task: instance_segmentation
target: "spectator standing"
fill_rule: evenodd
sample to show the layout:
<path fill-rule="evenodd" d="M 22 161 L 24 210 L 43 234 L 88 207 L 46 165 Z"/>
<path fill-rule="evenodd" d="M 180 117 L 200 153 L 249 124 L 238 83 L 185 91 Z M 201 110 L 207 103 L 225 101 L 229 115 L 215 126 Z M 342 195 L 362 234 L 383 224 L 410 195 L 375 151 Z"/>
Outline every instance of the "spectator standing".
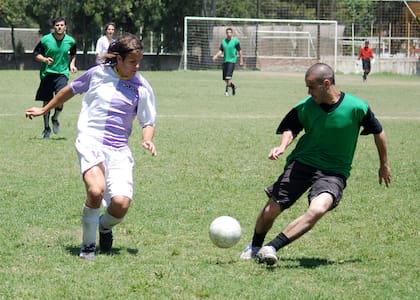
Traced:
<path fill-rule="evenodd" d="M 99 64 L 105 62 L 106 58 L 106 54 L 108 53 L 108 49 L 111 42 L 115 40 L 113 38 L 115 30 L 116 25 L 112 22 L 109 23 L 105 24 L 104 29 L 104 35 L 97 40 L 95 53 L 96 55 L 96 63 Z"/>
<path fill-rule="evenodd" d="M 367 81 L 367 77 L 371 70 L 371 61 L 373 58 L 373 51 L 371 47 L 369 47 L 369 42 L 367 39 L 364 43 L 364 46 L 360 48 L 358 59 L 359 61 L 361 58 L 362 62 L 363 74 L 363 81 Z"/>

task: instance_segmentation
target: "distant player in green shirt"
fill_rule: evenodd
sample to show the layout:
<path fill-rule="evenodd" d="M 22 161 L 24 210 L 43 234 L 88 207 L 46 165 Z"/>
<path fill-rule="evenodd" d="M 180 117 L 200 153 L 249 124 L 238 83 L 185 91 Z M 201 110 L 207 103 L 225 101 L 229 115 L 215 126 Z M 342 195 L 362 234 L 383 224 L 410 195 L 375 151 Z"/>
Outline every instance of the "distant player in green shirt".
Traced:
<path fill-rule="evenodd" d="M 233 30 L 230 28 L 226 28 L 226 38 L 222 40 L 219 50 L 213 57 L 213 61 L 217 61 L 215 60 L 223 54 L 223 71 L 222 78 L 226 83 L 225 96 L 229 96 L 229 86 L 232 90 L 232 95 L 236 95 L 236 86 L 232 82 L 233 74 L 237 60 L 237 56 L 239 55 L 240 62 L 240 66 L 243 66 L 243 59 L 242 52 L 239 39 L 233 36 Z"/>
<path fill-rule="evenodd" d="M 317 63 L 307 70 L 305 80 L 309 96 L 297 104 L 282 120 L 277 130 L 277 134 L 282 134 L 280 145 L 272 149 L 267 157 L 271 160 L 277 160 L 303 129 L 304 133 L 299 139 L 295 148 L 287 158 L 284 171 L 273 185 L 264 189 L 269 199 L 256 221 L 252 241 L 241 254 L 240 259 L 248 259 L 255 258 L 258 262 L 273 266 L 277 261 L 277 251 L 308 232 L 328 211 L 333 209 L 339 204 L 349 176 L 359 134 L 364 135 L 373 134 L 379 157 L 379 183 L 384 182 L 387 188 L 391 181 L 390 169 L 388 165 L 386 137 L 381 125 L 365 102 L 349 94 L 345 94 L 336 87 L 333 70 L 327 64 Z M 287 225 L 285 229 L 271 241 L 263 246 L 264 239 L 277 217 L 285 210 L 294 204 L 308 189 L 309 207 L 306 212 Z"/>
<path fill-rule="evenodd" d="M 44 106 L 63 88 L 67 85 L 70 71 L 75 74 L 78 71 L 75 65 L 76 57 L 76 42 L 72 37 L 66 34 L 66 20 L 62 17 L 57 17 L 52 21 L 53 27 L 53 32 L 43 36 L 35 48 L 34 53 L 36 61 L 41 62 L 40 73 L 40 85 L 37 91 L 35 100 L 42 101 Z M 56 135 L 59 130 L 59 126 L 58 117 L 64 106 L 61 106 L 56 108 L 52 119 L 53 131 Z M 43 138 L 48 139 L 51 131 L 49 123 L 50 112 L 44 114 L 44 125 Z"/>

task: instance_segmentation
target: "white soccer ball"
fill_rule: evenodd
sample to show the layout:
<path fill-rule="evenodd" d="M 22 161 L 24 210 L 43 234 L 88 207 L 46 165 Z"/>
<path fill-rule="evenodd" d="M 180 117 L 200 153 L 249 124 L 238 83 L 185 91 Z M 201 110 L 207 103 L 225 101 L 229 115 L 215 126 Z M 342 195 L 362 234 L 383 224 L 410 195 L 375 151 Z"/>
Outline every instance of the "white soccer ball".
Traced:
<path fill-rule="evenodd" d="M 235 219 L 229 216 L 220 216 L 213 220 L 209 228 L 209 235 L 211 240 L 217 247 L 224 248 L 229 248 L 233 246 L 238 243 L 241 237 L 242 230 L 239 222 Z"/>

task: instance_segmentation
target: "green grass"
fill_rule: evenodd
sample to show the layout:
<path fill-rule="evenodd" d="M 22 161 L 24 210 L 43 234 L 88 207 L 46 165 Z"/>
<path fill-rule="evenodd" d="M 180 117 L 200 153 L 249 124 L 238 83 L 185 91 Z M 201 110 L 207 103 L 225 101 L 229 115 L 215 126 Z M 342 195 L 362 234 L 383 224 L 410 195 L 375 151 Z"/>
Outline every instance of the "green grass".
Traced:
<path fill-rule="evenodd" d="M 111 255 L 98 255 L 95 263 L 81 261 L 78 256 L 81 233 L 81 211 L 85 195 L 74 148 L 77 118 L 82 97 L 78 96 L 68 102 L 61 116 L 62 132 L 48 141 L 41 140 L 42 119 L 24 120 L 24 109 L 35 104 L 33 98 L 38 85 L 38 72 L 0 71 L 0 133 L 2 138 L 0 155 L 0 299 L 319 299 L 419 299 L 419 223 L 420 141 L 420 103 L 418 93 L 418 77 L 373 74 L 365 85 L 358 75 L 337 75 L 337 86 L 368 101 L 385 128 L 389 143 L 389 158 L 394 179 L 389 190 L 377 183 L 378 160 L 372 136 L 360 137 L 350 178 L 341 203 L 337 209 L 326 215 L 312 231 L 279 252 L 280 262 L 272 269 L 247 261 L 239 261 L 238 256 L 251 237 L 256 216 L 266 200 L 262 189 L 276 179 L 283 167 L 284 157 L 277 162 L 267 160 L 268 151 L 280 141 L 274 131 L 282 117 L 296 102 L 307 95 L 302 74 L 289 74 L 250 72 L 235 72 L 238 96 L 228 98 L 223 96 L 224 88 L 219 72 L 144 72 L 154 88 L 158 103 L 158 122 L 155 140 L 159 157 L 153 158 L 140 147 L 140 132 L 137 126 L 129 142 L 136 160 L 135 175 L 135 199 L 125 221 L 115 228 L 115 248 Z M 243 239 L 231 249 L 218 249 L 211 244 L 207 231 L 210 223 L 215 217 L 226 214 L 238 218 L 243 228 Z M 267 238 L 273 238 L 291 220 L 304 212 L 307 206 L 306 197 L 278 218 Z"/>

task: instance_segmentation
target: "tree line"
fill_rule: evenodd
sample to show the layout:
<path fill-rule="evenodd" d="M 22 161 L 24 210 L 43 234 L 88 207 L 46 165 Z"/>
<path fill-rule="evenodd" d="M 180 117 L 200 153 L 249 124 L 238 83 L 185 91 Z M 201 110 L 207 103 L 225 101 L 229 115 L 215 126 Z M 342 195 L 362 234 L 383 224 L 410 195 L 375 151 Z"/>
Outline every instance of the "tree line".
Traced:
<path fill-rule="evenodd" d="M 42 34 L 50 32 L 52 18 L 63 15 L 66 19 L 68 32 L 77 40 L 78 49 L 86 53 L 99 37 L 104 24 L 111 21 L 117 23 L 117 31 L 130 32 L 144 38 L 151 32 L 164 36 L 163 44 L 157 48 L 164 48 L 165 52 L 178 52 L 182 49 L 184 16 L 208 16 L 246 18 L 311 19 L 337 20 L 341 23 L 354 23 L 358 26 L 360 31 L 369 30 L 372 23 L 385 16 L 389 15 L 397 9 L 401 10 L 401 1 L 391 2 L 356 0 L 233 0 L 226 1 L 216 0 L 115 0 L 111 1 L 99 0 L 0 0 L 0 26 L 13 28 L 20 27 L 26 27 L 39 28 Z M 14 40 L 12 35 L 12 46 L 15 51 Z"/>

